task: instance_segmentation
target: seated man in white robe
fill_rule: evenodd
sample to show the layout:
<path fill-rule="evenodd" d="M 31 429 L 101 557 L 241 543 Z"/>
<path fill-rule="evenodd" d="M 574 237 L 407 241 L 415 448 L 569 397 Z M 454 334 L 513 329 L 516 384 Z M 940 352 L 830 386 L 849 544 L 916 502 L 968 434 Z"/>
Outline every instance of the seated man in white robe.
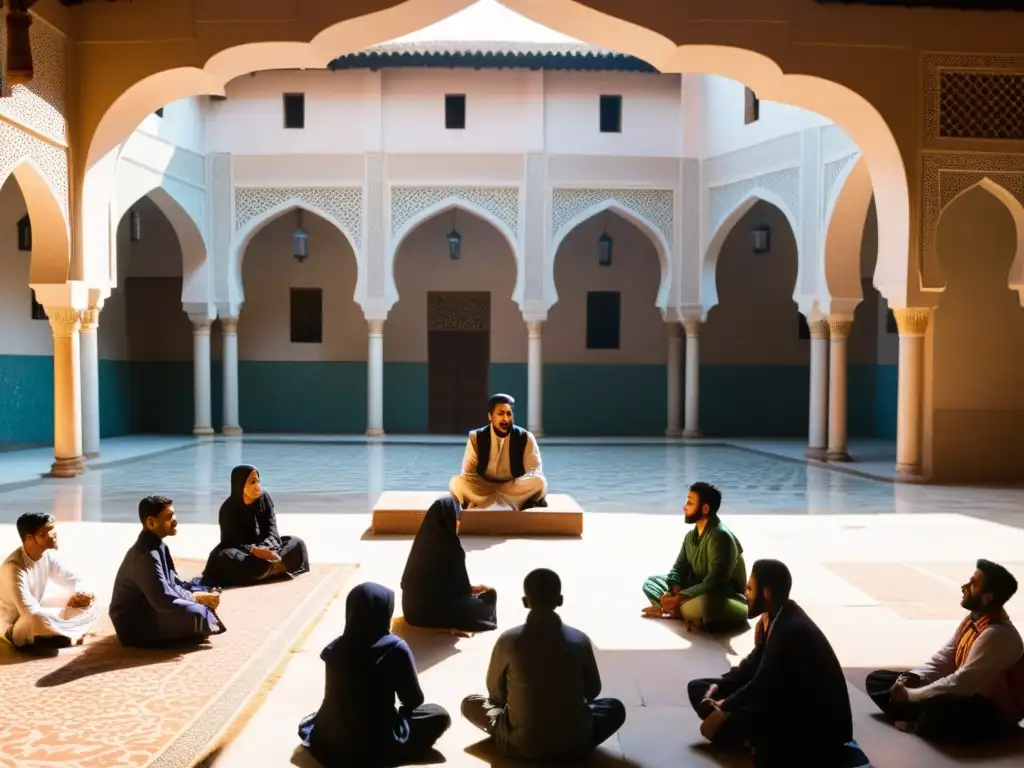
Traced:
<path fill-rule="evenodd" d="M 462 472 L 451 479 L 449 489 L 463 508 L 508 508 L 521 511 L 534 507 L 546 507 L 547 482 L 543 474 L 539 447 L 533 434 L 513 423 L 513 398 L 506 394 L 494 394 L 488 401 L 488 425 L 470 432 L 463 460 Z"/>
<path fill-rule="evenodd" d="M 23 544 L 0 565 L 0 630 L 7 641 L 16 648 L 42 650 L 62 648 L 81 642 L 100 616 L 100 610 L 93 593 L 86 590 L 83 580 L 63 563 L 57 553 L 58 542 L 53 515 L 34 512 L 20 515 L 15 526 Z M 51 581 L 69 592 L 70 596 L 47 597 L 45 593 Z"/>

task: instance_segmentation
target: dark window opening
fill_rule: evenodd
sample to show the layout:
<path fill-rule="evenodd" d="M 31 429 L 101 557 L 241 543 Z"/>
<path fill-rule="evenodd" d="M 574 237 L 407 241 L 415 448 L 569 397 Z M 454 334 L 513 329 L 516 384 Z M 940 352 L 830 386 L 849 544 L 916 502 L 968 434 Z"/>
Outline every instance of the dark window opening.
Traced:
<path fill-rule="evenodd" d="M 287 129 L 300 129 L 304 128 L 304 112 L 305 104 L 304 93 L 283 93 L 284 127 Z"/>
<path fill-rule="evenodd" d="M 322 288 L 291 288 L 290 295 L 290 335 L 292 343 L 307 344 L 319 344 L 323 342 L 322 304 Z"/>
<path fill-rule="evenodd" d="M 31 320 L 48 320 L 44 307 L 36 299 L 34 292 L 30 290 L 31 298 Z"/>
<path fill-rule="evenodd" d="M 744 120 L 745 124 L 750 124 L 759 120 L 759 100 L 753 91 L 748 86 L 745 90 L 745 109 Z"/>
<path fill-rule="evenodd" d="M 449 94 L 445 96 L 445 128 L 451 130 L 461 130 L 466 128 L 466 96 L 463 94 Z"/>
<path fill-rule="evenodd" d="M 888 334 L 895 335 L 899 333 L 898 328 L 898 324 L 894 313 L 891 309 L 887 310 L 886 323 L 886 333 Z"/>
<path fill-rule="evenodd" d="M 19 251 L 28 252 L 32 251 L 32 237 L 31 222 L 28 213 L 17 222 L 17 246 Z"/>
<path fill-rule="evenodd" d="M 809 340 L 811 336 L 809 325 L 806 318 L 802 313 L 798 313 L 798 338 L 802 340 Z"/>
<path fill-rule="evenodd" d="M 600 112 L 600 132 L 605 133 L 621 133 L 622 129 L 622 95 L 601 95 L 599 104 Z"/>
<path fill-rule="evenodd" d="M 586 349 L 620 349 L 621 292 L 603 291 L 587 292 L 586 343 Z"/>
<path fill-rule="evenodd" d="M 163 107 L 156 109 L 154 114 L 159 118 L 163 118 L 164 114 L 164 109 Z"/>

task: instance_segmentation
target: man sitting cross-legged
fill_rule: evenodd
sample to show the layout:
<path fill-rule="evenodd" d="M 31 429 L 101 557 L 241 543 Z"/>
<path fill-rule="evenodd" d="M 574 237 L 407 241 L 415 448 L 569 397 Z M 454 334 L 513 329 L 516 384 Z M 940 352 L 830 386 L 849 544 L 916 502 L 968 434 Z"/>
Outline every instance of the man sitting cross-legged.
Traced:
<path fill-rule="evenodd" d="M 718 517 L 722 494 L 715 486 L 705 482 L 697 482 L 690 487 L 684 509 L 685 521 L 694 526 L 687 534 L 673 567 L 667 575 L 650 577 L 643 583 L 643 590 L 651 605 L 643 611 L 646 617 L 683 618 L 690 629 L 703 629 L 713 632 L 739 629 L 747 626 L 747 607 L 743 594 L 747 574 L 742 547 L 736 537 Z"/>
<path fill-rule="evenodd" d="M 44 650 L 68 647 L 81 642 L 100 616 L 100 610 L 92 592 L 88 591 L 83 580 L 64 563 L 57 553 L 58 539 L 53 516 L 47 513 L 31 512 L 19 516 L 15 526 L 23 544 L 0 565 L 0 621 L 4 637 L 14 648 Z M 71 593 L 57 605 L 50 606 L 45 594 L 51 581 Z"/>
<path fill-rule="evenodd" d="M 139 503 L 139 515 L 143 528 L 136 541 L 128 551 L 116 575 L 109 613 L 119 640 L 125 646 L 148 647 L 188 642 L 202 642 L 212 635 L 223 633 L 225 628 L 215 612 L 221 597 L 199 585 L 183 581 L 177 574 L 174 563 L 164 539 L 177 534 L 177 522 L 172 499 L 159 496 L 147 496 Z"/>
<path fill-rule="evenodd" d="M 978 743 L 1006 733 L 1024 718 L 1024 647 L 1020 633 L 1010 621 L 1004 606 L 1017 590 L 1017 580 L 1002 566 L 981 558 L 969 581 L 962 586 L 961 606 L 971 612 L 959 625 L 950 641 L 924 666 L 909 672 L 876 671 L 867 675 L 866 690 L 877 706 L 892 719 L 901 730 L 913 730 L 926 739 L 950 743 Z"/>
<path fill-rule="evenodd" d="M 789 597 L 792 581 L 788 567 L 776 560 L 755 561 L 746 589 L 750 618 L 760 615 L 755 634 L 755 647 L 743 661 L 720 678 L 692 680 L 687 686 L 690 702 L 703 721 L 701 732 L 709 741 L 725 746 L 743 746 L 752 749 L 755 766 L 814 766 L 820 768 L 868 765 L 868 761 L 852 741 L 852 716 L 847 687 L 842 668 L 828 640 L 806 613 Z"/>
<path fill-rule="evenodd" d="M 492 736 L 499 750 L 508 756 L 526 760 L 556 762 L 581 760 L 623 725 L 626 715 L 624 705 L 616 699 L 599 699 L 601 681 L 591 642 L 585 634 L 563 623 L 555 610 L 563 603 L 559 576 L 549 569 L 537 569 L 528 574 L 524 582 L 524 605 L 530 610 L 525 625 L 507 631 L 499 637 L 492 653 L 487 676 L 487 696 L 469 696 L 462 702 L 462 714 L 466 719 Z"/>

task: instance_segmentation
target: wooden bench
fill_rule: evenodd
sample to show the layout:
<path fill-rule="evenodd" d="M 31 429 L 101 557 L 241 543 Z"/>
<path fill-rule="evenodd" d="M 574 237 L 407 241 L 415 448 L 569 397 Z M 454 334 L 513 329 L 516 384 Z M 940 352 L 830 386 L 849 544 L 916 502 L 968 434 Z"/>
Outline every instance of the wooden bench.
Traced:
<path fill-rule="evenodd" d="M 548 506 L 521 511 L 481 508 L 464 510 L 461 515 L 460 534 L 465 535 L 493 536 L 514 535 L 583 536 L 583 510 L 576 501 L 566 494 L 549 494 L 547 498 Z M 427 510 L 438 498 L 447 494 L 442 491 L 384 491 L 373 507 L 371 529 L 373 535 L 415 534 Z"/>

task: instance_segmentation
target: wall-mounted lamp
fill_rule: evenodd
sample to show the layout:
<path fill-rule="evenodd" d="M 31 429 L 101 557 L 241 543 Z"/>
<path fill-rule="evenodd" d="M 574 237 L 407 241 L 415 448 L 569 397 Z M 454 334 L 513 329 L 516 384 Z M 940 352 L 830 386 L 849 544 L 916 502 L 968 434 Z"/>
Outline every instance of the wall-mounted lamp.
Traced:
<path fill-rule="evenodd" d="M 449 255 L 451 260 L 458 260 L 461 255 L 461 247 L 462 237 L 456 228 L 455 215 L 453 212 L 453 226 L 451 231 L 447 234 L 446 238 L 449 249 Z"/>
<path fill-rule="evenodd" d="M 303 214 L 302 209 L 297 209 L 296 227 L 292 235 L 292 244 L 293 256 L 301 265 L 308 257 L 308 233 L 303 227 Z"/>
<path fill-rule="evenodd" d="M 19 220 L 17 224 L 17 243 L 19 251 L 27 252 L 32 250 L 32 235 L 30 217 L 27 214 Z"/>
<path fill-rule="evenodd" d="M 766 253 L 770 251 L 770 235 L 771 231 L 769 226 L 764 225 L 759 225 L 751 229 L 753 249 L 753 253 L 758 255 Z"/>
<path fill-rule="evenodd" d="M 613 238 L 606 232 L 607 216 L 607 212 L 605 215 L 605 228 L 603 233 L 598 239 L 598 264 L 606 268 L 612 264 L 613 250 Z"/>
<path fill-rule="evenodd" d="M 141 239 L 141 215 L 136 211 L 131 209 L 130 216 L 130 242 L 139 242 Z"/>

